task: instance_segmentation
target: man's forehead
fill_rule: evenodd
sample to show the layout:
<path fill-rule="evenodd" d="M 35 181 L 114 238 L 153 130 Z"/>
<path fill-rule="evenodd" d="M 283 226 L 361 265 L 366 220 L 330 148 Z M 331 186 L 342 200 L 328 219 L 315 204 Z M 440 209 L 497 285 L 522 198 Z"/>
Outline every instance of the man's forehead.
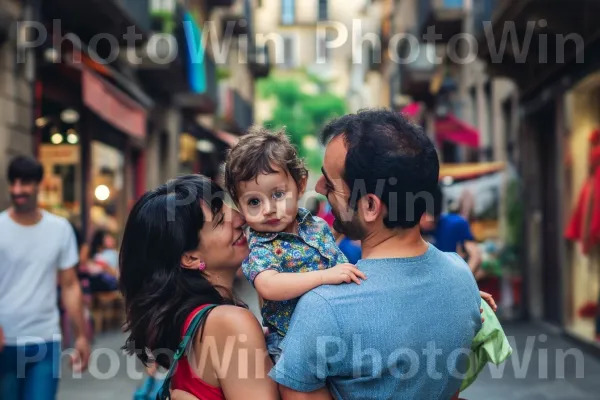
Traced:
<path fill-rule="evenodd" d="M 338 135 L 329 142 L 326 147 L 324 159 L 324 169 L 327 174 L 336 176 L 336 177 L 341 175 L 345 162 L 347 152 L 346 145 L 344 140 L 343 135 Z"/>

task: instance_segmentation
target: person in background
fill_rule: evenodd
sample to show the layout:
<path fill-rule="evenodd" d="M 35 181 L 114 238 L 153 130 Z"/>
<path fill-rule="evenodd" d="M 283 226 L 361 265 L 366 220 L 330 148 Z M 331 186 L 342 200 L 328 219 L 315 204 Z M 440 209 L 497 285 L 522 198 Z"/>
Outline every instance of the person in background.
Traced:
<path fill-rule="evenodd" d="M 91 292 L 109 292 L 118 290 L 118 252 L 114 249 L 115 241 L 109 233 L 103 230 L 97 230 L 92 239 L 89 252 L 89 257 L 85 265 L 84 270 L 89 276 Z"/>
<path fill-rule="evenodd" d="M 361 246 L 359 241 L 351 240 L 345 235 L 341 233 L 336 231 L 333 227 L 331 227 L 334 237 L 339 248 L 346 257 L 351 264 L 355 264 L 361 259 L 362 255 Z"/>
<path fill-rule="evenodd" d="M 427 211 L 421 219 L 421 229 L 426 239 L 440 250 L 444 252 L 450 252 L 457 253 L 466 260 L 477 281 L 481 280 L 485 277 L 485 273 L 481 268 L 481 264 L 482 258 L 480 250 L 471 231 L 469 223 L 464 217 L 459 214 L 455 204 L 451 204 L 448 213 L 442 213 L 443 205 L 443 192 L 439 184 L 433 195 L 433 209 Z"/>
<path fill-rule="evenodd" d="M 0 353 L 0 398 L 4 400 L 37 399 L 55 399 L 60 373 L 61 334 L 57 296 L 57 276 L 61 291 L 62 302 L 74 326 L 75 333 L 74 352 L 72 356 L 73 365 L 76 370 L 86 370 L 90 354 L 90 345 L 85 333 L 85 323 L 82 305 L 82 295 L 76 269 L 78 258 L 76 240 L 73 230 L 67 220 L 38 208 L 39 187 L 43 177 L 43 166 L 32 157 L 20 156 L 12 160 L 8 167 L 9 190 L 12 207 L 0 214 L 0 307 L 0 324 L 4 331 L 3 349 Z"/>

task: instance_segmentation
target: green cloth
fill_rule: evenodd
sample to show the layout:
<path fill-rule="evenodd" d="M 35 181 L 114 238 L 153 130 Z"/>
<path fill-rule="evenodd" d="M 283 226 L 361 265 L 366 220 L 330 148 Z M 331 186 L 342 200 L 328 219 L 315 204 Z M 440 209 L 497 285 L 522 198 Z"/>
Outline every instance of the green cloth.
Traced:
<path fill-rule="evenodd" d="M 512 353 L 512 349 L 496 315 L 489 305 L 483 299 L 481 307 L 483 310 L 482 316 L 485 320 L 482 325 L 481 329 L 475 337 L 471 347 L 472 351 L 469 360 L 469 368 L 467 372 L 466 377 L 463 381 L 460 391 L 463 391 L 471 385 L 488 362 L 498 365 L 505 361 Z"/>

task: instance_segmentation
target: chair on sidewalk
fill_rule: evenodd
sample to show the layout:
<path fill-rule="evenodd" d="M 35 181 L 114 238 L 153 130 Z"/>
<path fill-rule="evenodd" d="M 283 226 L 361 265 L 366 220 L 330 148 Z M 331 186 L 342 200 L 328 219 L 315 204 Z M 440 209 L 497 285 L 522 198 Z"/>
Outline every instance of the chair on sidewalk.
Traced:
<path fill-rule="evenodd" d="M 96 333 L 101 333 L 113 329 L 120 328 L 124 320 L 123 301 L 121 294 L 117 291 L 112 291 L 110 292 L 97 292 L 93 294 L 93 301 L 92 312 Z"/>

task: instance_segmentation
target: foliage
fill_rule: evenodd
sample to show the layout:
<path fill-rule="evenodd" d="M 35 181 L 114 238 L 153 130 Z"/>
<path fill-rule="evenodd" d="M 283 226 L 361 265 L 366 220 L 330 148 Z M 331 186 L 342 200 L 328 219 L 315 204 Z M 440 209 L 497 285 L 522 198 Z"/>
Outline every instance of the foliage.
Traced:
<path fill-rule="evenodd" d="M 259 95 L 264 98 L 276 100 L 271 120 L 265 122 L 266 126 L 273 129 L 285 128 L 293 144 L 298 148 L 300 155 L 304 157 L 310 169 L 319 169 L 321 164 L 321 153 L 319 148 L 307 148 L 304 144 L 304 139 L 308 136 L 317 136 L 326 122 L 332 118 L 346 114 L 346 105 L 344 99 L 328 91 L 327 87 L 329 83 L 315 76 L 308 75 L 305 82 L 316 84 L 318 88 L 317 94 L 309 93 L 302 88 L 303 81 L 299 79 L 270 77 L 259 82 Z"/>

